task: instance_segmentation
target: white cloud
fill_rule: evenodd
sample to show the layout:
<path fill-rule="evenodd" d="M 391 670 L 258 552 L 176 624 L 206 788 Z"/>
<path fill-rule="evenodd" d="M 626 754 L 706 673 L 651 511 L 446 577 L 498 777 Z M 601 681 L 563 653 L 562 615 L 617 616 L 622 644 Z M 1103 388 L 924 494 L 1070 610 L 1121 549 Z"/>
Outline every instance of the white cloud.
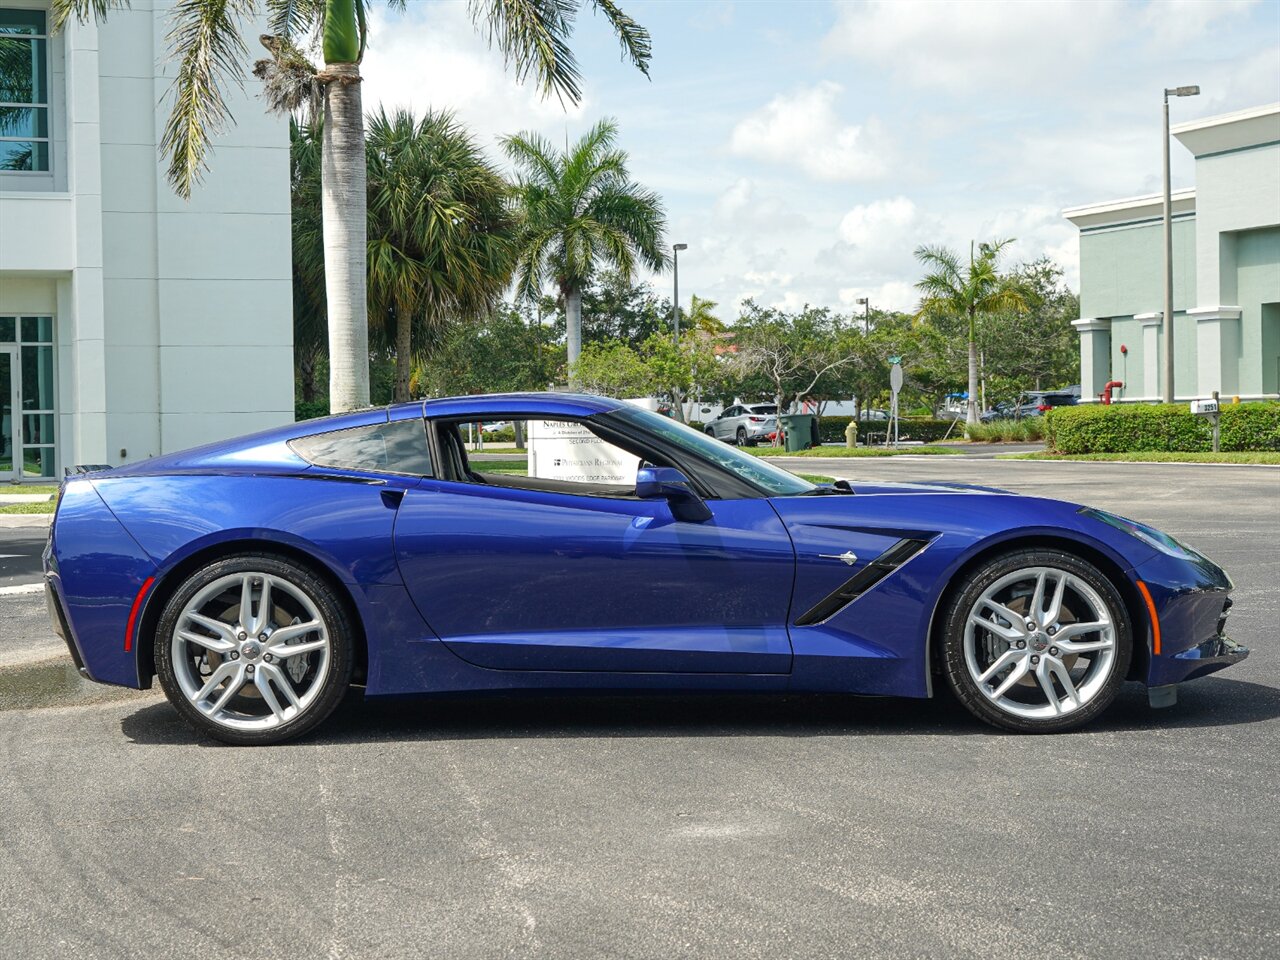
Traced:
<path fill-rule="evenodd" d="M 764 185 L 752 178 L 740 177 L 721 192 L 714 205 L 714 212 L 718 219 L 734 227 L 748 228 L 767 233 L 798 230 L 808 226 L 810 221 L 798 210 L 794 201 L 789 200 L 783 190 Z"/>
<path fill-rule="evenodd" d="M 900 196 L 885 200 L 879 200 L 869 204 L 855 206 L 841 220 L 839 231 L 842 240 L 850 245 L 881 244 L 887 232 L 897 237 L 918 224 L 919 214 L 915 204 L 907 197 Z"/>
<path fill-rule="evenodd" d="M 822 81 L 813 86 L 776 96 L 768 104 L 741 120 L 733 129 L 730 140 L 730 151 L 737 156 L 797 167 L 816 179 L 826 181 L 850 181 L 876 179 L 887 174 L 892 162 L 887 134 L 877 118 L 871 117 L 861 125 L 844 123 L 835 109 L 843 88 L 832 81 Z"/>
<path fill-rule="evenodd" d="M 874 0 L 865 4 L 841 6 L 838 20 L 824 41 L 826 52 L 879 64 L 899 80 L 917 86 L 950 88 L 964 96 L 976 86 L 1004 87 L 1050 76 L 1067 83 L 1078 67 L 1111 40 L 1124 10 L 1119 0 L 1096 0 L 1084 6 L 1072 0 L 949 0 L 945 4 L 928 0 Z"/>
<path fill-rule="evenodd" d="M 555 97 L 543 98 L 532 84 L 519 85 L 505 66 L 500 52 L 490 49 L 473 27 L 464 3 L 411 4 L 409 14 L 389 13 L 379 5 L 371 8 L 370 47 L 362 64 L 364 108 L 370 112 L 380 104 L 389 111 L 402 106 L 422 113 L 428 108 L 453 110 L 479 138 L 485 147 L 496 151 L 495 142 L 499 136 L 536 128 L 548 132 L 565 129 L 566 124 L 579 128 L 584 113 L 596 114 L 588 93 L 581 104 L 566 109 Z"/>

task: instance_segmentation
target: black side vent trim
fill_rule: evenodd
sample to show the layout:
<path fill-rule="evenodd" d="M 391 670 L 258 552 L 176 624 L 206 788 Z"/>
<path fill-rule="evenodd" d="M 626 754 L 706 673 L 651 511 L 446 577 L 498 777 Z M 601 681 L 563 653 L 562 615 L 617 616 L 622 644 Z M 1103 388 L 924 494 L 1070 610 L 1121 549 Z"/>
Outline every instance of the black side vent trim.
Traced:
<path fill-rule="evenodd" d="M 827 620 L 917 554 L 928 544 L 927 540 L 904 538 L 897 542 L 883 553 L 867 564 L 853 576 L 795 620 L 795 626 L 805 626 L 818 624 Z"/>

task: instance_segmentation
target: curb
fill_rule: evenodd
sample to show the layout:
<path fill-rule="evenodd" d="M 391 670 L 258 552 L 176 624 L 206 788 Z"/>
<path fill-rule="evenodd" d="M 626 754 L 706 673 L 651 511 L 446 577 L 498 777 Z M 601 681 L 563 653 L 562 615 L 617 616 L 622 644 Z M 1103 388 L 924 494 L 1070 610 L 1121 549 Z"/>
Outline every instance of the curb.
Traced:
<path fill-rule="evenodd" d="M 0 597 L 23 595 L 31 595 L 43 593 L 45 584 L 41 583 L 11 585 L 9 586 L 0 586 Z"/>
<path fill-rule="evenodd" d="M 0 514 L 0 529 L 11 528 L 47 528 L 51 525 L 54 514 Z"/>

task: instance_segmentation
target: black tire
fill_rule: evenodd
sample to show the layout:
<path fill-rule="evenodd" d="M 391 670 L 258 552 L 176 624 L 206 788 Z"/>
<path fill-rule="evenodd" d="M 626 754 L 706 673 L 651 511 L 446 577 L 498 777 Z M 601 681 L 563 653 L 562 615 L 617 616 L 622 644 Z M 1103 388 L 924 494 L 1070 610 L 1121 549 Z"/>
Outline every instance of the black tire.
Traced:
<path fill-rule="evenodd" d="M 736 432 L 736 442 L 738 446 L 743 447 L 750 445 L 745 427 L 740 426 Z"/>
<path fill-rule="evenodd" d="M 354 631 L 346 605 L 329 584 L 308 568 L 274 554 L 252 553 L 221 559 L 192 573 L 173 593 L 160 616 L 154 643 L 156 674 L 169 701 L 183 718 L 200 733 L 229 744 L 240 745 L 265 745 L 279 743 L 299 737 L 315 728 L 333 712 L 349 688 L 353 666 Z M 307 596 L 319 613 L 329 638 L 329 667 L 317 694 L 302 713 L 276 726 L 261 730 L 234 729 L 216 721 L 197 709 L 184 692 L 176 674 L 171 641 L 179 618 L 189 601 L 203 588 L 224 577 L 251 572 L 261 572 L 286 581 Z"/>
<path fill-rule="evenodd" d="M 1053 549 L 1022 549 L 996 556 L 969 573 L 951 597 L 943 622 L 941 660 L 948 684 L 961 703 L 978 718 L 996 727 L 1022 733 L 1057 733 L 1086 725 L 1107 709 L 1114 700 L 1127 675 L 1132 655 L 1132 627 L 1126 606 L 1114 584 L 1092 564 L 1073 554 Z M 1114 653 L 1106 679 L 1089 700 L 1070 712 L 1051 718 L 1029 718 L 1006 712 L 981 691 L 967 664 L 964 647 L 966 627 L 970 613 L 986 591 L 1005 577 L 1025 568 L 1052 568 L 1077 577 L 1094 590 L 1101 599 L 1114 626 Z"/>

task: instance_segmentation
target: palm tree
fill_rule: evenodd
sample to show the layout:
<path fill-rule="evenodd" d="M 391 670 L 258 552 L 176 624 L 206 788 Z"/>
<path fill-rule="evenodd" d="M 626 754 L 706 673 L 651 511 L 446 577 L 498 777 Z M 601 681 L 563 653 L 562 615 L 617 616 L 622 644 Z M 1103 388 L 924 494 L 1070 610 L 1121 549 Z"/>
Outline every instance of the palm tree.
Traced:
<path fill-rule="evenodd" d="M 565 309 L 570 377 L 581 351 L 581 314 L 582 292 L 598 269 L 611 266 L 629 280 L 639 262 L 658 272 L 667 266 L 665 247 L 666 216 L 659 195 L 632 182 L 627 171 L 627 154 L 616 148 L 617 124 L 611 119 L 602 120 L 571 147 L 561 153 L 540 135 L 525 133 L 503 139 L 503 146 L 519 172 L 514 194 L 522 232 L 516 270 L 518 294 L 531 300 L 537 299 L 546 281 L 554 281 Z"/>
<path fill-rule="evenodd" d="M 956 253 L 942 246 L 920 246 L 915 252 L 916 259 L 931 271 L 915 285 L 923 295 L 917 315 L 918 319 L 958 319 L 967 321 L 968 378 L 967 424 L 975 424 L 979 421 L 977 401 L 978 388 L 977 327 L 980 318 L 1003 312 L 1024 312 L 1028 307 L 1027 298 L 1020 284 L 1012 278 L 1002 276 L 998 270 L 1001 251 L 1012 242 L 1012 238 L 977 245 L 977 255 L 972 242 L 968 266 L 964 265 Z"/>
<path fill-rule="evenodd" d="M 257 62 L 254 73 L 264 80 L 271 107 L 291 112 L 309 107 L 323 110 L 322 179 L 326 295 L 330 351 L 330 403 L 335 412 L 366 406 L 369 398 L 366 280 L 366 177 L 360 67 L 367 43 L 366 7 L 372 0 L 177 0 L 167 41 L 179 65 L 172 89 L 173 105 L 159 145 L 168 160 L 168 178 L 178 195 L 187 198 L 205 170 L 210 138 L 234 122 L 224 98 L 227 87 L 239 83 L 250 59 L 243 32 L 264 11 L 270 33 L 260 38 L 271 58 Z M 491 44 L 499 48 L 519 81 L 534 75 L 541 90 L 575 104 L 581 99 L 581 73 L 568 43 L 577 12 L 586 4 L 603 14 L 620 40 L 625 56 L 647 76 L 652 44 L 648 32 L 608 0 L 471 0 L 468 11 Z M 129 6 L 129 0 L 52 0 L 54 30 L 61 29 L 69 18 L 104 21 L 111 10 Z M 324 65 L 318 69 L 307 54 L 319 51 Z M 389 6 L 404 10 L 405 0 L 386 0 Z"/>
<path fill-rule="evenodd" d="M 691 298 L 690 308 L 684 315 L 685 328 L 691 331 L 695 330 L 707 335 L 713 335 L 721 333 L 725 330 L 725 324 L 713 313 L 718 303 L 700 297 L 695 294 Z"/>
<path fill-rule="evenodd" d="M 418 121 L 409 111 L 399 110 L 389 116 L 381 110 L 368 121 L 369 299 L 374 328 L 384 324 L 392 330 L 396 363 L 394 399 L 399 402 L 410 398 L 414 330 L 435 331 L 452 319 L 474 319 L 493 309 L 510 281 L 515 246 L 507 200 L 509 186 L 498 171 L 489 164 L 469 133 L 448 112 L 429 112 Z"/>

